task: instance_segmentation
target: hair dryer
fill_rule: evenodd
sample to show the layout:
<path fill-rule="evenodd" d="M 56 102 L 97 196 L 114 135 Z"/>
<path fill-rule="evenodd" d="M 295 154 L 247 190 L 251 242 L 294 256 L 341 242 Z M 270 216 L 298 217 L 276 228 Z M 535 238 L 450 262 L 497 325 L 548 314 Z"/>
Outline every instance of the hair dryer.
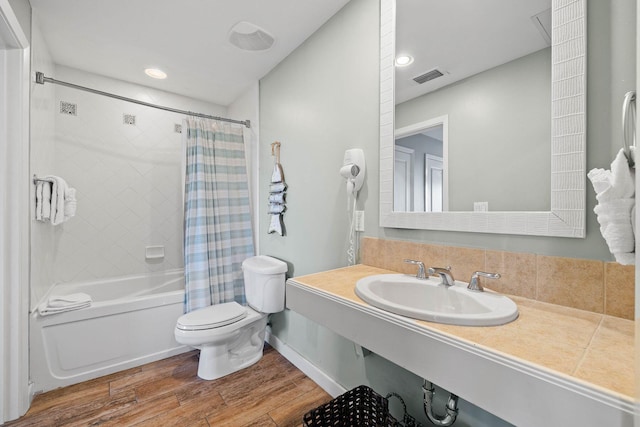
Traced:
<path fill-rule="evenodd" d="M 347 180 L 347 193 L 355 195 L 362 187 L 364 181 L 365 163 L 363 149 L 351 149 L 345 151 L 343 165 L 340 170 L 341 176 Z"/>

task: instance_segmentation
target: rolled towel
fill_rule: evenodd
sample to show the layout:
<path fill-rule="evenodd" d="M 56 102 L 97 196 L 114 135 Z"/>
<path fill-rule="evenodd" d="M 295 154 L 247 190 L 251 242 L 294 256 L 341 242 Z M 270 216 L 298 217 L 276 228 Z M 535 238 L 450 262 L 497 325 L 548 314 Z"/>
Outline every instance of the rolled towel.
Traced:
<path fill-rule="evenodd" d="M 599 204 L 594 208 L 600 227 L 601 232 L 607 243 L 612 254 L 625 253 L 630 253 L 634 251 L 635 245 L 635 239 L 632 227 L 632 213 L 635 202 L 634 198 L 614 200 Z"/>
<path fill-rule="evenodd" d="M 598 202 L 605 202 L 610 200 L 634 197 L 635 191 L 635 180 L 634 173 L 629 166 L 628 162 L 623 150 L 621 149 L 611 164 L 611 171 L 598 168 L 591 170 L 587 176 L 592 182 Z"/>
<path fill-rule="evenodd" d="M 611 170 L 593 169 L 587 175 L 593 185 L 598 203 L 594 209 L 600 228 L 601 233 L 615 258 L 620 264 L 634 264 L 635 258 L 635 171 L 631 168 L 623 150 L 621 149 L 611 164 Z"/>

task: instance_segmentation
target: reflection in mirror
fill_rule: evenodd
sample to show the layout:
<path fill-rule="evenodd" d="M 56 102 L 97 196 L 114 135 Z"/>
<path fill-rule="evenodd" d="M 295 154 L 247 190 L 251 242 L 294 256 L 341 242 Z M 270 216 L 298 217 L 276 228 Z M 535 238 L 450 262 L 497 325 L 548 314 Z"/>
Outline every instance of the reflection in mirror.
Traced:
<path fill-rule="evenodd" d="M 399 5 L 429 4 L 429 13 L 413 13 L 414 17 L 423 19 L 452 4 L 458 4 L 456 10 L 428 25 L 421 20 L 421 27 L 435 29 L 435 35 L 418 37 L 418 53 L 436 47 L 425 56 L 433 60 L 438 52 L 452 50 L 447 43 L 455 40 L 470 43 L 483 37 L 478 33 L 469 34 L 464 31 L 475 22 L 495 33 L 501 24 L 508 22 L 504 14 L 516 5 L 536 5 L 537 11 L 526 11 L 526 25 L 521 21 L 507 25 L 516 30 L 525 26 L 544 44 L 540 26 L 551 30 L 552 48 L 540 47 L 503 61 L 463 76 L 453 84 L 409 96 L 394 85 L 401 77 L 394 64 L 396 53 L 416 55 L 407 70 L 421 63 L 417 54 L 396 51 L 396 0 L 381 0 L 380 127 L 380 226 L 385 227 L 548 236 L 585 237 L 585 180 L 586 0 L 551 0 L 552 26 L 538 13 L 545 10 L 538 1 L 482 0 L 473 2 L 418 0 L 402 0 Z M 394 194 L 395 131 L 441 115 L 448 115 L 449 125 L 448 154 L 443 152 L 443 184 L 448 190 L 443 196 L 443 212 L 427 211 L 426 188 L 424 210 L 420 209 L 414 183 L 413 200 L 396 201 Z M 495 41 L 452 56 L 453 62 L 448 64 L 442 59 L 430 65 L 422 64 L 414 75 L 443 75 L 422 85 L 414 81 L 409 83 L 417 87 L 445 81 L 460 73 L 455 69 L 459 64 L 473 63 L 475 59 L 491 56 L 505 45 L 519 45 L 515 38 L 501 33 Z M 510 77 L 532 69 L 526 62 L 536 56 L 545 57 L 545 74 L 550 90 L 533 89 L 533 76 L 527 82 L 512 83 Z M 455 109 L 442 94 L 456 90 L 468 97 Z M 530 109 L 535 95 L 545 92 L 544 107 L 537 107 L 538 113 Z M 529 128 L 535 117 L 545 117 L 544 125 L 536 129 Z M 495 2 L 502 2 L 503 8 L 486 13 Z M 429 111 L 420 99 L 440 97 L 430 102 Z M 534 195 L 534 185 L 540 184 L 544 194 Z M 516 141 L 531 138 L 525 146 L 517 146 Z M 510 190 L 506 184 L 525 178 Z M 515 107 L 505 104 L 506 97 L 516 101 Z M 544 159 L 533 156 L 533 147 L 538 149 Z M 517 197 L 521 198 L 514 205 L 502 204 Z M 410 114 L 408 105 L 422 103 Z M 467 83 L 477 80 L 476 93 Z M 453 33 L 443 36 L 447 26 L 453 27 Z M 473 187 L 480 177 L 490 180 Z M 488 144 L 499 140 L 500 144 L 490 149 Z M 538 169 L 546 169 L 543 175 L 533 175 Z M 477 201 L 482 211 L 473 213 Z M 509 67 L 519 68 L 517 72 L 506 72 Z M 488 136 L 481 136 L 480 130 L 489 130 Z M 508 128 L 516 131 L 505 138 Z M 534 206 L 525 201 L 544 202 Z M 502 69 L 506 73 L 491 76 Z M 497 169 L 497 165 L 508 167 L 504 170 Z M 403 23 L 399 17 L 397 31 Z M 438 68 L 441 73 L 428 73 Z M 467 116 L 460 114 L 466 109 Z"/>
<path fill-rule="evenodd" d="M 442 212 L 448 210 L 448 167 L 447 163 L 448 141 L 448 116 L 442 116 L 396 130 L 395 135 L 394 162 L 394 211 L 403 212 Z"/>
<path fill-rule="evenodd" d="M 451 144 L 448 159 L 450 176 L 448 200 L 452 211 L 472 211 L 479 202 L 497 211 L 545 211 L 550 209 L 550 155 L 551 83 L 550 14 L 551 0 L 534 0 L 523 2 L 508 0 L 483 0 L 470 4 L 466 1 L 404 0 L 397 3 L 396 52 L 412 56 L 413 61 L 405 66 L 397 66 L 395 83 L 396 107 L 395 115 L 396 141 L 398 146 L 398 129 L 437 115 L 451 115 Z M 394 203 L 394 211 L 430 212 L 442 210 L 429 208 L 417 191 L 426 185 L 423 179 L 415 182 L 415 199 L 404 209 Z M 404 191 L 403 182 L 394 184 L 394 200 L 402 198 L 395 191 Z M 455 25 L 444 24 L 449 16 L 456 16 Z M 414 145 L 415 152 L 425 152 L 428 148 Z M 424 165 L 421 159 L 415 163 L 416 172 Z M 402 167 L 402 161 L 395 160 L 396 167 Z M 400 180 L 402 171 L 393 176 Z M 461 15 L 460 9 L 470 12 Z"/>

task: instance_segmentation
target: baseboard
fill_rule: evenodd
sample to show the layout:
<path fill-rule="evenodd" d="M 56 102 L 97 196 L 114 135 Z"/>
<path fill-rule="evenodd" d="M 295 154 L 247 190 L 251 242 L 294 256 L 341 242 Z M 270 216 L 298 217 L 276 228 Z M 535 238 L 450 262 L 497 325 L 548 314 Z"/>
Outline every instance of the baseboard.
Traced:
<path fill-rule="evenodd" d="M 317 384 L 331 396 L 336 397 L 348 391 L 335 381 L 289 346 L 267 330 L 265 338 L 265 341 L 301 371 Z"/>

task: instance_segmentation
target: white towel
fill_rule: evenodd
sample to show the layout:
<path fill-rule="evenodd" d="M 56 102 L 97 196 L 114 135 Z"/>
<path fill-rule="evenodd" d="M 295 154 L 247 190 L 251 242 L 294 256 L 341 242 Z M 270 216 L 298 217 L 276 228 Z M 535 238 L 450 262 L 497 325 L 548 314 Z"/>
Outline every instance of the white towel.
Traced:
<path fill-rule="evenodd" d="M 286 191 L 287 187 L 288 186 L 284 183 L 277 183 L 273 184 L 272 182 L 269 187 L 269 191 L 271 194 L 276 193 L 280 193 Z"/>
<path fill-rule="evenodd" d="M 284 198 L 285 193 L 271 193 L 269 197 L 269 203 L 276 203 L 283 204 L 285 203 Z"/>
<path fill-rule="evenodd" d="M 268 234 L 274 233 L 274 232 L 282 236 L 284 235 L 284 225 L 282 219 L 282 215 L 280 214 L 272 214 L 270 224 L 268 230 Z"/>
<path fill-rule="evenodd" d="M 283 213 L 286 209 L 286 207 L 284 204 L 276 203 L 270 203 L 269 206 L 269 214 L 279 214 Z"/>
<path fill-rule="evenodd" d="M 71 217 L 75 216 L 76 212 L 77 205 L 76 194 L 76 189 L 68 187 L 65 192 L 64 205 L 64 220 L 66 221 Z"/>
<path fill-rule="evenodd" d="M 42 182 L 42 188 L 43 192 L 42 197 L 42 220 L 45 221 L 50 219 L 51 215 L 51 197 L 52 183 L 48 182 Z"/>
<path fill-rule="evenodd" d="M 35 206 L 36 211 L 35 214 L 35 219 L 39 221 L 42 221 L 43 219 L 42 215 L 43 211 L 42 205 L 43 187 L 43 183 L 42 181 L 38 181 L 36 185 L 35 196 L 36 201 Z"/>
<path fill-rule="evenodd" d="M 594 209 L 599 223 L 601 232 L 617 262 L 625 265 L 634 264 L 635 260 L 635 201 L 635 172 L 629 166 L 624 150 L 620 150 L 611 165 L 611 170 L 593 169 L 588 173 L 588 177 L 591 181 L 595 191 L 598 204 Z"/>
<path fill-rule="evenodd" d="M 273 183 L 279 183 L 284 181 L 284 176 L 282 168 L 280 164 L 275 162 L 274 167 L 272 174 L 271 181 Z"/>
<path fill-rule="evenodd" d="M 43 316 L 85 308 L 90 306 L 92 301 L 90 295 L 83 293 L 76 293 L 60 296 L 51 296 L 47 301 L 38 307 L 38 312 Z"/>
<path fill-rule="evenodd" d="M 52 181 L 51 195 L 51 209 L 50 222 L 54 225 L 58 225 L 64 221 L 64 193 L 66 189 L 66 182 L 61 178 L 53 175 L 49 175 L 44 178 Z"/>
<path fill-rule="evenodd" d="M 51 192 L 51 207 L 50 220 L 52 225 L 58 225 L 66 221 L 70 218 L 75 215 L 76 208 L 75 189 L 68 187 L 66 181 L 60 177 L 52 175 L 44 177 L 52 181 Z"/>

